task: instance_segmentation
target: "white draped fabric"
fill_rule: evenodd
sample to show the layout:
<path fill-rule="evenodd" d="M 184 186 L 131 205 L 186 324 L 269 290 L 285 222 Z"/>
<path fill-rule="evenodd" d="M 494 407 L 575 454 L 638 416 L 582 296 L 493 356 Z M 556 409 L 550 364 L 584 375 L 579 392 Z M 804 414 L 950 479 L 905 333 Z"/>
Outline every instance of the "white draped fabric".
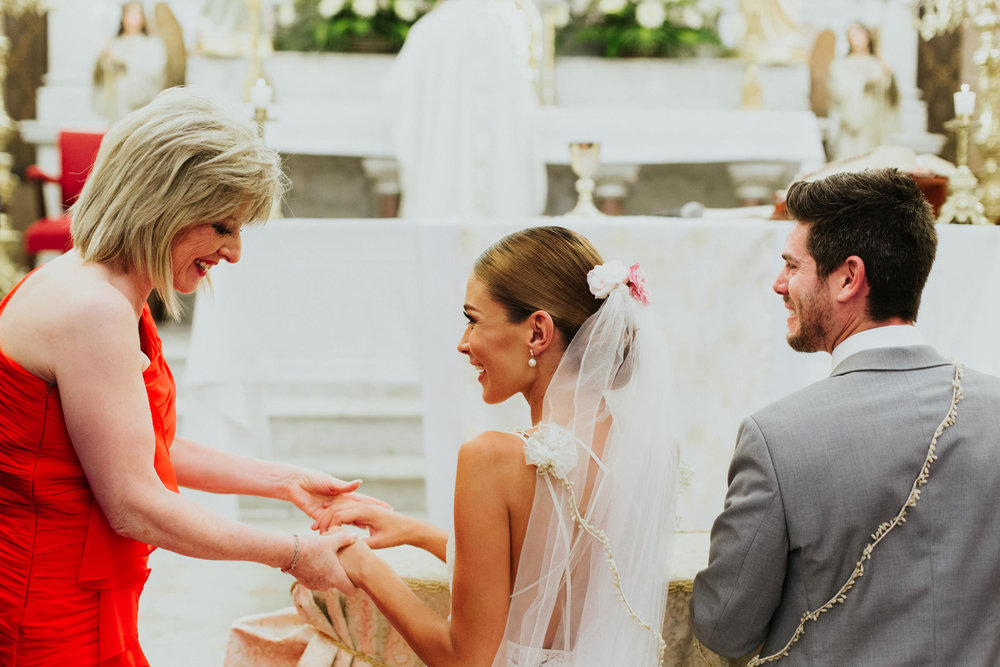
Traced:
<path fill-rule="evenodd" d="M 402 195 L 401 214 L 405 217 L 451 216 L 499 217 L 540 214 L 545 206 L 545 165 L 536 158 L 532 139 L 538 100 L 525 64 L 519 56 L 510 25 L 499 14 L 503 4 L 514 0 L 448 0 L 420 19 L 411 30 L 385 84 L 396 156 L 399 160 Z"/>
<path fill-rule="evenodd" d="M 381 220 L 281 220 L 245 233 L 241 263 L 213 268 L 214 295 L 198 294 L 188 364 L 178 396 L 183 402 L 183 433 L 235 451 L 269 455 L 260 405 L 274 383 L 371 381 L 420 382 L 424 400 L 424 430 L 429 514 L 440 526 L 450 526 L 456 455 L 461 443 L 481 430 L 523 428 L 531 422 L 520 398 L 495 407 L 482 404 L 475 372 L 455 349 L 465 323 L 461 311 L 466 280 L 477 254 L 506 233 L 533 224 L 564 224 L 588 236 L 606 259 L 641 262 L 649 277 L 651 297 L 666 324 L 659 335 L 668 356 L 672 376 L 663 378 L 662 389 L 674 404 L 677 420 L 671 434 L 679 442 L 681 461 L 678 529 L 706 531 L 721 508 L 737 426 L 744 415 L 829 373 L 829 355 L 793 353 L 784 342 L 785 308 L 771 289 L 789 223 L 730 219 L 607 218 L 599 220 L 525 218 L 483 223 Z M 1000 327 L 1000 230 L 993 227 L 940 226 L 940 251 L 924 295 L 918 327 L 942 353 L 983 371 L 1000 374 L 1000 348 L 994 338 Z"/>

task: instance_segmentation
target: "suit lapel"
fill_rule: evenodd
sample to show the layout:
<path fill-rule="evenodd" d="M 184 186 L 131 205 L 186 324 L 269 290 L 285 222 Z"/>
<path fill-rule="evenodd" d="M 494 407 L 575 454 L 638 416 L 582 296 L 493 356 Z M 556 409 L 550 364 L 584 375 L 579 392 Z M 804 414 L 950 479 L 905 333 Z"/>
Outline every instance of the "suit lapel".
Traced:
<path fill-rule="evenodd" d="M 926 345 L 878 348 L 861 351 L 846 358 L 832 371 L 831 377 L 861 371 L 893 371 L 912 370 L 953 364 L 930 346 Z"/>

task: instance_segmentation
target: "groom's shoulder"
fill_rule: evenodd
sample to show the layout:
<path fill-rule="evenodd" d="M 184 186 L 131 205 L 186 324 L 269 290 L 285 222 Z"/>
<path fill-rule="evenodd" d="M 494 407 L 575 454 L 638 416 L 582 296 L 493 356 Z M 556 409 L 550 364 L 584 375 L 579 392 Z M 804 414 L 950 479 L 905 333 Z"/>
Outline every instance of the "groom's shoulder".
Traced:
<path fill-rule="evenodd" d="M 805 416 L 822 414 L 838 404 L 843 405 L 846 393 L 843 381 L 835 377 L 827 377 L 776 400 L 754 412 L 749 418 L 759 425 L 792 421 L 798 421 Z"/>

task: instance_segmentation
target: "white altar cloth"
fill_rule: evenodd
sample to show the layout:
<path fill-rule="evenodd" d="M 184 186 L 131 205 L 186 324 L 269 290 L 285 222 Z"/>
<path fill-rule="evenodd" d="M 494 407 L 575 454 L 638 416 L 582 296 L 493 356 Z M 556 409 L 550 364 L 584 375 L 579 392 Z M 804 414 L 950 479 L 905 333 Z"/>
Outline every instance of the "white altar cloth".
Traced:
<path fill-rule="evenodd" d="M 801 171 L 812 171 L 826 162 L 819 128 L 813 112 L 797 110 L 754 110 L 650 108 L 574 108 L 546 107 L 540 109 L 536 126 L 538 154 L 547 164 L 564 165 L 569 163 L 568 143 L 576 141 L 599 141 L 602 145 L 601 164 L 666 164 L 756 162 L 776 162 L 792 164 Z M 394 157 L 388 119 L 381 105 L 293 104 L 275 104 L 265 131 L 265 142 L 283 153 L 372 157 Z"/>
<path fill-rule="evenodd" d="M 664 318 L 663 344 L 668 348 L 674 372 L 662 384 L 674 408 L 676 429 L 667 436 L 679 441 L 684 467 L 677 526 L 681 530 L 706 531 L 722 507 L 728 465 L 740 420 L 764 405 L 829 373 L 829 354 L 794 354 L 784 342 L 786 310 L 770 287 L 781 266 L 780 254 L 790 223 L 758 220 L 639 218 L 537 218 L 511 221 L 281 220 L 245 232 L 241 263 L 213 268 L 214 295 L 199 294 L 194 315 L 190 353 L 178 396 L 184 403 L 185 434 L 231 450 L 269 456 L 260 404 L 274 383 L 340 382 L 419 382 L 423 393 L 429 515 L 441 525 L 449 524 L 455 459 L 460 443 L 482 429 L 524 427 L 528 413 L 519 397 L 499 406 L 483 406 L 474 372 L 455 348 L 465 326 L 462 311 L 465 283 L 475 256 L 503 234 L 534 224 L 563 224 L 586 234 L 607 259 L 641 262 L 649 277 L 652 300 Z M 919 325 L 929 342 L 945 354 L 980 370 L 1000 375 L 1000 347 L 996 342 L 1000 296 L 1000 230 L 994 227 L 940 226 L 938 258 L 924 294 Z"/>

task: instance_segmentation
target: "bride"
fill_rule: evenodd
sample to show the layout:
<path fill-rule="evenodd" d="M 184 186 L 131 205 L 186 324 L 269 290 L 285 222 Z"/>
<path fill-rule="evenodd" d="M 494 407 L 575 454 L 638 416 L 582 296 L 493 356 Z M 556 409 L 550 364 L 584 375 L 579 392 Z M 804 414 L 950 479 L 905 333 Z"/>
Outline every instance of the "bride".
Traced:
<path fill-rule="evenodd" d="M 474 666 L 655 665 L 661 660 L 664 646 L 660 632 L 666 600 L 676 450 L 668 434 L 669 420 L 662 387 L 668 376 L 658 358 L 657 327 L 648 308 L 644 276 L 638 267 L 604 262 L 587 238 L 561 227 L 535 227 L 506 236 L 479 256 L 468 282 L 464 309 L 468 324 L 457 348 L 477 370 L 485 402 L 493 404 L 520 393 L 530 405 L 531 427 L 523 431 L 482 433 L 460 447 L 454 505 L 454 532 L 450 536 L 429 523 L 371 505 L 333 507 L 313 526 L 322 530 L 343 522 L 367 528 L 371 537 L 341 551 L 340 560 L 354 583 L 365 591 L 425 664 Z M 451 615 L 446 619 L 433 614 L 371 549 L 405 543 L 426 549 L 448 563 L 452 578 Z"/>

